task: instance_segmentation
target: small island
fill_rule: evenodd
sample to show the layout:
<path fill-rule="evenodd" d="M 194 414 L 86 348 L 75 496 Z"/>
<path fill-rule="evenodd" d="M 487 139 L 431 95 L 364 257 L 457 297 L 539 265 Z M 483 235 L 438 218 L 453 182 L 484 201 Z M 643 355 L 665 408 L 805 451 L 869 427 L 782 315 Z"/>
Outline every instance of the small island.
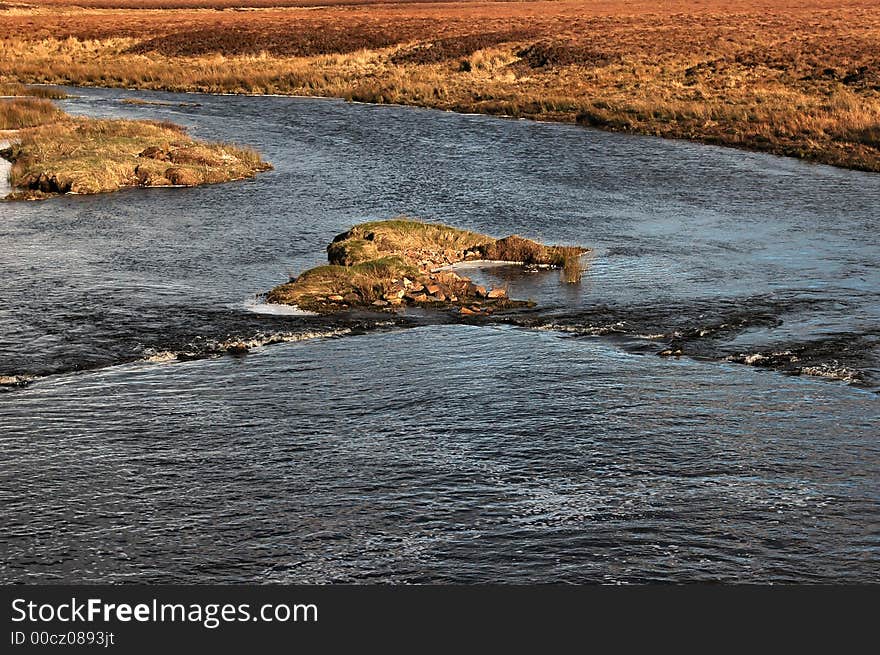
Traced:
<path fill-rule="evenodd" d="M 532 306 L 532 302 L 510 299 L 503 288 L 486 289 L 451 269 L 456 263 L 482 261 L 504 262 L 522 266 L 564 269 L 567 281 L 576 281 L 580 275 L 580 256 L 589 250 L 579 246 L 547 246 L 513 234 L 501 239 L 444 225 L 405 219 L 361 223 L 333 239 L 327 248 L 328 264 L 308 270 L 289 282 L 273 289 L 265 296 L 268 303 L 295 305 L 305 310 L 321 313 L 331 313 L 359 307 L 389 312 L 405 306 L 416 306 L 454 309 L 462 316 L 488 315 L 496 310 Z"/>
<path fill-rule="evenodd" d="M 47 99 L 26 97 L 0 101 L 0 137 L 11 144 L 0 151 L 0 156 L 10 162 L 9 181 L 13 190 L 5 200 L 38 200 L 66 193 L 91 194 L 110 192 L 129 187 L 188 187 L 249 178 L 271 168 L 254 149 L 229 144 L 202 142 L 187 135 L 185 128 L 172 123 L 143 120 L 103 119 L 69 116 Z"/>

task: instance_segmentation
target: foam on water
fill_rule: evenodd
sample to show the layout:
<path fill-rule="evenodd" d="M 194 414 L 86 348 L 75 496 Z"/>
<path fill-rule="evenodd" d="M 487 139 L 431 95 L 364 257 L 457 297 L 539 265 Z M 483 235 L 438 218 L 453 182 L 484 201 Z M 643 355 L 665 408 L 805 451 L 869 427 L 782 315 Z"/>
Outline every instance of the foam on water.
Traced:
<path fill-rule="evenodd" d="M 13 189 L 9 181 L 9 174 L 11 170 L 11 163 L 0 156 L 0 200 L 13 191 Z M 0 139 L 0 149 L 3 149 L 9 146 L 9 141 Z"/>
<path fill-rule="evenodd" d="M 249 311 L 260 314 L 264 314 L 286 316 L 317 316 L 316 313 L 304 310 L 294 305 L 275 304 L 266 302 L 257 298 L 251 298 L 246 301 L 244 306 Z"/>

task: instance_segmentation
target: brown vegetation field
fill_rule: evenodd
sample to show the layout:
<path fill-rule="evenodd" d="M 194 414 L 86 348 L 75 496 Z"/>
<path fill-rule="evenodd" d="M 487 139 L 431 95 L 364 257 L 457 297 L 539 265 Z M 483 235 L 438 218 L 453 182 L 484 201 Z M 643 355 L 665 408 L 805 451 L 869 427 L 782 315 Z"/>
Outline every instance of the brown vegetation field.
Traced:
<path fill-rule="evenodd" d="M 211 92 L 302 94 L 573 122 L 613 130 L 637 132 L 771 152 L 847 167 L 880 172 L 880 4 L 875 0 L 577 0 L 518 2 L 405 2 L 258 0 L 43 0 L 24 2 L 2 0 L 0 15 L 0 83 L 54 83 Z"/>

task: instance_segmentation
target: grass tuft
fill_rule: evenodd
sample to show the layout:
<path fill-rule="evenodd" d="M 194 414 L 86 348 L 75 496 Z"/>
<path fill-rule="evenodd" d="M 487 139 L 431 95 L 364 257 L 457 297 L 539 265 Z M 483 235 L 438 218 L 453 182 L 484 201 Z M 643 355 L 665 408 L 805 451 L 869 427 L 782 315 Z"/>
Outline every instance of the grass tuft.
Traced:
<path fill-rule="evenodd" d="M 60 110 L 49 100 L 34 98 L 9 99 L 0 100 L 0 130 L 18 130 L 56 121 L 64 117 L 64 113 Z"/>
<path fill-rule="evenodd" d="M 23 96 L 47 99 L 64 99 L 70 96 L 59 89 L 45 86 L 28 86 L 18 83 L 0 83 L 0 96 Z"/>
<path fill-rule="evenodd" d="M 563 267 L 571 259 L 579 257 L 587 249 L 571 246 L 547 246 L 516 235 L 507 237 L 490 242 L 479 247 L 480 255 L 486 259 L 501 261 L 508 261 L 528 265 Z"/>
<path fill-rule="evenodd" d="M 352 265 L 389 254 L 403 253 L 407 258 L 415 260 L 461 257 L 464 252 L 492 240 L 489 236 L 442 225 L 402 218 L 383 221 L 367 222 L 354 227 L 346 233 L 337 236 L 328 248 L 328 257 L 330 262 L 345 265 Z"/>

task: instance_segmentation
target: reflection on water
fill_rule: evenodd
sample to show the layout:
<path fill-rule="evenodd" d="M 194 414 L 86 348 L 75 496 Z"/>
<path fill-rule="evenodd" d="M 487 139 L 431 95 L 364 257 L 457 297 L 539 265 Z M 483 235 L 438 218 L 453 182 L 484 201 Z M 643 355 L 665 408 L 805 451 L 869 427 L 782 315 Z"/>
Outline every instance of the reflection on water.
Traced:
<path fill-rule="evenodd" d="M 122 105 L 123 91 L 75 90 L 81 96 L 63 103 L 70 112 L 165 119 L 187 124 L 196 136 L 250 143 L 277 167 L 253 180 L 189 190 L 146 190 L 0 206 L 0 375 L 49 376 L 0 396 L 0 515 L 4 524 L 0 578 L 5 581 L 318 581 L 878 581 L 878 395 L 880 332 L 880 255 L 875 244 L 880 177 L 717 148 L 528 122 L 291 98 L 203 97 L 198 107 Z M 466 326 L 448 314 L 314 316 L 257 304 L 254 296 L 323 259 L 327 241 L 357 221 L 406 213 L 500 236 L 514 232 L 546 242 L 581 243 L 595 249 L 580 284 L 563 284 L 558 272 L 526 273 L 506 266 L 474 270 L 473 275 L 538 303 L 538 308 Z M 852 371 L 857 386 L 760 369 Z M 230 341 L 248 344 L 251 353 L 218 357 Z M 136 96 L 179 101 L 173 94 L 137 92 Z"/>

